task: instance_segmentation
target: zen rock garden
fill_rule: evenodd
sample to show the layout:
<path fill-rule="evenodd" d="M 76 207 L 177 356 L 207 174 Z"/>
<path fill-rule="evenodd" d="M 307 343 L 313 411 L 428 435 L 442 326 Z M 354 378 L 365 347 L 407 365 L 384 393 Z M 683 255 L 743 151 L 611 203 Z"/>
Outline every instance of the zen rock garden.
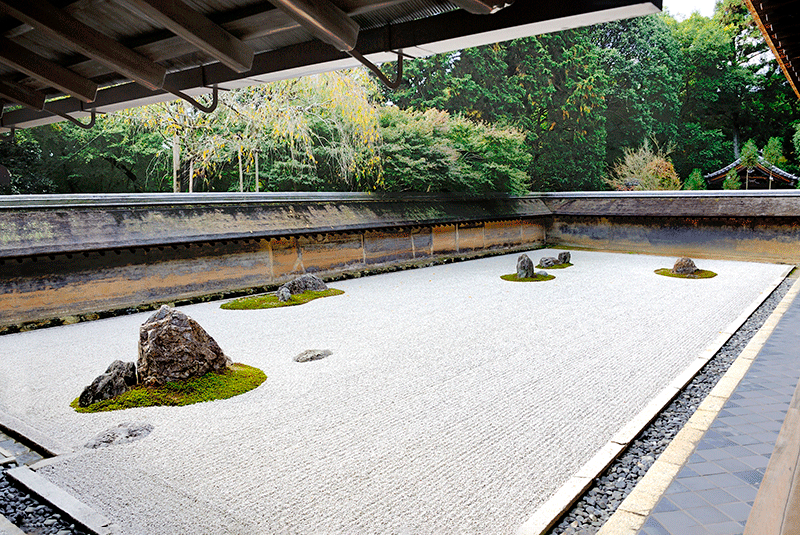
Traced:
<path fill-rule="evenodd" d="M 523 253 L 518 257 L 516 267 L 516 273 L 501 276 L 502 279 L 517 282 L 534 282 L 550 280 L 554 279 L 555 277 L 542 270 L 536 272 L 535 268 L 542 268 L 547 267 L 557 269 L 565 268 L 572 265 L 570 262 L 571 256 L 569 252 L 560 252 L 557 258 L 553 257 L 544 257 L 540 259 L 539 265 L 535 266 L 529 256 Z"/>
<path fill-rule="evenodd" d="M 559 253 L 557 258 L 553 257 L 545 257 L 541 258 L 537 267 L 542 268 L 554 268 L 558 269 L 570 266 L 571 255 L 568 251 Z"/>
<path fill-rule="evenodd" d="M 138 384 L 153 387 L 176 381 L 183 381 L 195 377 L 200 377 L 210 372 L 220 373 L 233 363 L 225 355 L 215 340 L 195 321 L 182 312 L 164 305 L 150 317 L 140 328 L 138 358 L 137 363 L 130 362 L 114 361 L 104 373 L 98 377 L 81 393 L 78 403 L 80 407 L 87 407 L 94 403 L 116 397 Z"/>

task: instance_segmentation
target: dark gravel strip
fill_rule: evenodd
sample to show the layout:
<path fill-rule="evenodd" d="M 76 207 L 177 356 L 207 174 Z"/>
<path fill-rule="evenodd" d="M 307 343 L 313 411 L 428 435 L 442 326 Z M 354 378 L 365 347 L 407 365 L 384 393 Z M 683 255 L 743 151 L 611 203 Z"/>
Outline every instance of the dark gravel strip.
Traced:
<path fill-rule="evenodd" d="M 686 387 L 640 435 L 589 489 L 548 533 L 548 535 L 594 535 L 615 511 L 685 424 L 770 315 L 794 283 L 796 279 L 785 279 L 722 347 Z"/>
<path fill-rule="evenodd" d="M 61 513 L 42 503 L 38 499 L 15 487 L 6 476 L 6 470 L 18 466 L 15 464 L 3 467 L 0 476 L 0 513 L 24 532 L 29 535 L 89 535 L 86 531 L 81 530 L 66 517 L 62 517 Z M 28 457 L 41 458 L 37 455 L 28 455 L 24 453 L 17 457 L 18 461 Z M 28 449 L 16 443 L 21 453 Z M 7 440 L 4 442 L 10 442 L 9 438 L 1 434 Z"/>

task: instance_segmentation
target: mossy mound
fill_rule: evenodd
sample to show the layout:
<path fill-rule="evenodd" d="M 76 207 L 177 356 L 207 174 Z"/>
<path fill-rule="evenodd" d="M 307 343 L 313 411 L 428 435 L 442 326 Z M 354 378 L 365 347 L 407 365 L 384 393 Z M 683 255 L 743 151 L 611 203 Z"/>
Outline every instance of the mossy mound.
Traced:
<path fill-rule="evenodd" d="M 703 279 L 712 278 L 718 275 L 716 273 L 708 270 L 698 270 L 691 274 L 680 274 L 676 273 L 669 268 L 662 268 L 654 271 L 657 274 L 664 276 L 676 278 L 689 279 Z"/>
<path fill-rule="evenodd" d="M 315 299 L 343 294 L 345 292 L 337 289 L 329 288 L 330 289 L 319 291 L 306 291 L 300 294 L 292 295 L 288 301 L 283 302 L 279 301 L 276 294 L 272 294 L 244 297 L 222 304 L 221 308 L 227 310 L 246 310 L 276 308 L 287 306 L 292 306 L 304 304 Z"/>
<path fill-rule="evenodd" d="M 519 278 L 516 273 L 506 275 L 502 275 L 501 279 L 508 281 L 515 282 L 537 282 L 553 280 L 555 276 L 549 274 L 544 276 L 538 274 L 534 274 L 534 277 L 526 278 Z"/>
<path fill-rule="evenodd" d="M 148 387 L 138 385 L 115 398 L 98 402 L 86 407 L 79 407 L 77 397 L 70 405 L 79 413 L 91 413 L 126 409 L 136 407 L 161 406 L 183 406 L 201 402 L 230 398 L 256 388 L 266 380 L 264 372 L 254 367 L 236 363 L 227 368 L 223 373 L 209 373 L 201 377 L 183 381 L 171 382 L 159 387 Z"/>
<path fill-rule="evenodd" d="M 546 267 L 545 267 L 541 265 L 536 265 L 535 268 L 540 269 L 562 269 L 567 268 L 572 266 L 574 264 L 572 264 L 568 262 L 567 263 L 557 264 L 552 266 Z"/>

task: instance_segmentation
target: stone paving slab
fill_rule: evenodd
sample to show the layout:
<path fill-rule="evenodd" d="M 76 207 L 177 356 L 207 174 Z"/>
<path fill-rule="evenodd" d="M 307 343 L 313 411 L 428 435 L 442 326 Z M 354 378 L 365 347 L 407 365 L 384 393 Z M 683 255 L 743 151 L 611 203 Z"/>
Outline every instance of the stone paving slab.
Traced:
<path fill-rule="evenodd" d="M 785 266 L 704 260 L 701 267 L 721 274 L 713 279 L 691 281 L 655 276 L 654 269 L 671 266 L 675 258 L 573 251 L 573 267 L 553 272 L 557 278 L 549 283 L 507 283 L 498 276 L 515 270 L 516 254 L 334 283 L 347 293 L 299 307 L 260 311 L 222 311 L 215 302 L 181 308 L 209 331 L 233 360 L 263 368 L 268 382 L 250 393 L 228 400 L 177 408 L 158 407 L 89 415 L 75 414 L 67 405 L 113 359 L 134 360 L 141 314 L 0 337 L 0 403 L 0 407 L 77 451 L 40 468 L 37 472 L 121 526 L 126 533 L 511 533 L 591 459 L 756 300 L 763 297 Z M 124 421 L 146 421 L 156 428 L 145 440 L 119 446 L 86 451 L 82 445 L 98 433 Z M 292 362 L 293 356 L 308 348 L 331 348 L 332 357 L 304 365 Z M 531 251 L 534 260 L 558 251 Z"/>
<path fill-rule="evenodd" d="M 741 379 L 731 391 L 730 395 L 691 453 L 653 508 L 639 511 L 646 519 L 638 535 L 742 535 L 792 398 L 800 378 L 798 359 L 800 349 L 800 299 L 796 299 L 798 282 L 787 297 L 791 304 L 787 305 L 780 320 L 765 340 L 761 337 L 763 345 Z"/>

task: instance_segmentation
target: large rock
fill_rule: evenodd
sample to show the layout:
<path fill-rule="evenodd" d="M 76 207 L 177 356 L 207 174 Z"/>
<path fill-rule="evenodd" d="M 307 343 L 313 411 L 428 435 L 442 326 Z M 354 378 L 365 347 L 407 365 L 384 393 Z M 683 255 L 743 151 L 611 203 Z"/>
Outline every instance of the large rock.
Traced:
<path fill-rule="evenodd" d="M 698 269 L 695 264 L 690 258 L 683 257 L 678 259 L 674 265 L 673 272 L 677 274 L 688 275 L 694 274 Z"/>
<path fill-rule="evenodd" d="M 137 365 L 140 381 L 148 386 L 157 386 L 173 381 L 183 380 L 204 375 L 210 372 L 221 372 L 232 362 L 223 352 L 215 340 L 195 321 L 182 312 L 163 305 L 160 309 L 149 318 L 140 328 L 139 348 Z"/>
<path fill-rule="evenodd" d="M 570 263 L 571 259 L 571 254 L 568 252 L 560 252 L 558 255 L 558 262 L 561 264 L 565 264 Z"/>
<path fill-rule="evenodd" d="M 518 257 L 516 269 L 517 277 L 521 279 L 524 278 L 534 278 L 534 266 L 532 261 L 526 254 L 522 254 Z"/>
<path fill-rule="evenodd" d="M 115 360 L 108 368 L 106 372 L 97 377 L 92 383 L 83 390 L 79 397 L 79 406 L 86 407 L 97 402 L 113 398 L 127 391 L 129 388 L 137 383 L 136 365 L 132 362 L 123 362 L 119 360 Z"/>
<path fill-rule="evenodd" d="M 322 291 L 328 289 L 327 285 L 318 277 L 312 274 L 304 274 L 284 284 L 278 289 L 279 295 L 282 289 L 287 289 L 292 295 L 302 293 L 306 291 Z"/>
<path fill-rule="evenodd" d="M 544 257 L 540 259 L 539 266 L 542 268 L 547 268 L 552 267 L 559 264 L 560 263 L 558 259 L 554 257 Z"/>

